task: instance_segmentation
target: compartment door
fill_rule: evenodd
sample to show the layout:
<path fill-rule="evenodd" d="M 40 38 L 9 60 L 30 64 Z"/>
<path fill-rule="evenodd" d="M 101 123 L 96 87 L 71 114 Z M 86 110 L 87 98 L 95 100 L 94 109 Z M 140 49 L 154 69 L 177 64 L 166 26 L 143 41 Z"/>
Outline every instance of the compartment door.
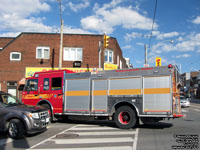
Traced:
<path fill-rule="evenodd" d="M 92 113 L 103 113 L 107 112 L 107 108 L 108 98 L 107 94 L 108 90 L 107 92 L 108 86 L 106 78 L 105 80 L 93 80 L 92 83 Z"/>
<path fill-rule="evenodd" d="M 82 113 L 86 114 L 90 112 L 90 83 L 91 79 L 89 78 L 86 78 L 82 79 L 66 79 L 65 82 L 65 104 L 64 108 L 65 113 Z"/>
<path fill-rule="evenodd" d="M 172 108 L 172 97 L 171 80 L 171 76 L 146 76 L 148 77 L 143 77 L 143 113 L 146 114 L 171 114 Z"/>

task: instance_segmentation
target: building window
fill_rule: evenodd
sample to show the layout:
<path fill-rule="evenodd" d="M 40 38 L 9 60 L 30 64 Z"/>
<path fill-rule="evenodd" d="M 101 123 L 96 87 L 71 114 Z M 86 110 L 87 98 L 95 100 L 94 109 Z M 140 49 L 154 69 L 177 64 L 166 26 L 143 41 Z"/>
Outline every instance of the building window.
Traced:
<path fill-rule="evenodd" d="M 13 61 L 21 61 L 21 53 L 19 52 L 11 52 L 10 55 L 10 60 Z"/>
<path fill-rule="evenodd" d="M 109 50 L 105 50 L 104 54 L 105 58 L 105 62 L 113 63 L 113 51 Z"/>
<path fill-rule="evenodd" d="M 82 55 L 83 51 L 82 48 L 74 48 L 70 47 L 72 48 L 68 47 L 65 47 L 64 50 L 64 56 L 63 57 L 64 61 L 82 61 Z"/>
<path fill-rule="evenodd" d="M 50 49 L 49 47 L 37 47 L 36 50 L 36 58 L 39 59 L 49 59 Z"/>

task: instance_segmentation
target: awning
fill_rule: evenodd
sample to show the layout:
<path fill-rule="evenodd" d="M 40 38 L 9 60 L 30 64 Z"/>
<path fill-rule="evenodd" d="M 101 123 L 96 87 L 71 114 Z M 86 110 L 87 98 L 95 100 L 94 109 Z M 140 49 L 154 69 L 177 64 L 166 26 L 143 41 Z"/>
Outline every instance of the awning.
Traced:
<path fill-rule="evenodd" d="M 25 84 L 25 82 L 26 78 L 22 78 L 18 83 L 20 85 Z"/>

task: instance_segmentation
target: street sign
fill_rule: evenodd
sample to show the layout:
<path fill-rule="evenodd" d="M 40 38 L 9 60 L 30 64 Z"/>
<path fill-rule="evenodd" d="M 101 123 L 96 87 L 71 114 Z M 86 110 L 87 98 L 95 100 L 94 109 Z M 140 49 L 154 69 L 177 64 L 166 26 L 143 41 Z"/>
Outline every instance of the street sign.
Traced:
<path fill-rule="evenodd" d="M 156 57 L 156 62 L 155 60 L 156 66 L 161 66 L 161 57 Z"/>

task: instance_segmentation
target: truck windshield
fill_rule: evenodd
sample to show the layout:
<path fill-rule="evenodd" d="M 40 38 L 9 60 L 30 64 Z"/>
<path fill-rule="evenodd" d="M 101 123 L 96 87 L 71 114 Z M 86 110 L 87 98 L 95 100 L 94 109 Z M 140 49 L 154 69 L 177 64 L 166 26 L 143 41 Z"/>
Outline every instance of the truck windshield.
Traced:
<path fill-rule="evenodd" d="M 29 79 L 29 81 L 28 79 L 24 88 L 25 91 L 37 91 L 38 89 L 38 80 L 36 79 Z"/>
<path fill-rule="evenodd" d="M 21 105 L 22 104 L 16 97 L 6 94 L 1 94 L 0 97 L 0 101 L 3 105 L 7 107 L 10 106 Z"/>

